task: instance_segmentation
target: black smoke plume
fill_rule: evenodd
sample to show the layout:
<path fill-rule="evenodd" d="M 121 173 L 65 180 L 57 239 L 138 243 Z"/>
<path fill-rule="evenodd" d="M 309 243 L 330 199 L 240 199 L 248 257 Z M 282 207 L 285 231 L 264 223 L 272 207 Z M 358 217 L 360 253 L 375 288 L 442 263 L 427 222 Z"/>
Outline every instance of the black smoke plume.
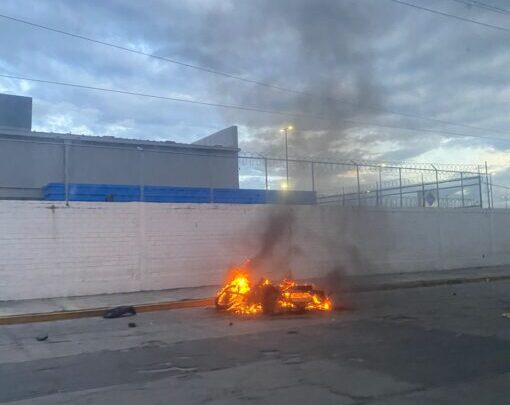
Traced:
<path fill-rule="evenodd" d="M 293 212 L 289 209 L 283 209 L 271 213 L 267 218 L 263 231 L 260 237 L 260 247 L 257 253 L 250 260 L 254 269 L 259 270 L 270 264 L 274 268 L 284 269 L 288 272 L 288 268 L 290 249 L 290 239 L 294 217 Z"/>

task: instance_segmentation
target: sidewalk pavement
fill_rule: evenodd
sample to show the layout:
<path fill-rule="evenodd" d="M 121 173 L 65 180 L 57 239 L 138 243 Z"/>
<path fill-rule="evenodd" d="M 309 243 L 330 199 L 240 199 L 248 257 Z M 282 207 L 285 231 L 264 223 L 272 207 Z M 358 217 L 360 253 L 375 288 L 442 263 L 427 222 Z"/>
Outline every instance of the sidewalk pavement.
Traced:
<path fill-rule="evenodd" d="M 8 301 L 0 301 L 0 318 L 33 314 L 59 313 L 66 311 L 81 311 L 108 308 L 124 305 L 138 305 L 172 303 L 204 299 L 214 297 L 219 287 L 215 286 L 204 286 L 206 287 L 188 288 L 154 291 L 144 291 L 86 296 Z M 352 276 L 344 277 L 349 291 L 359 292 L 406 288 L 411 288 L 441 285 L 504 280 L 510 280 L 510 266 L 434 271 Z"/>
<path fill-rule="evenodd" d="M 489 281 L 510 280 L 510 266 L 492 266 L 490 267 L 480 267 L 464 269 L 442 270 L 399 273 L 380 274 L 374 275 L 363 275 L 348 277 L 350 284 L 351 290 L 360 292 L 367 291 L 425 287 L 440 285 L 458 284 Z"/>

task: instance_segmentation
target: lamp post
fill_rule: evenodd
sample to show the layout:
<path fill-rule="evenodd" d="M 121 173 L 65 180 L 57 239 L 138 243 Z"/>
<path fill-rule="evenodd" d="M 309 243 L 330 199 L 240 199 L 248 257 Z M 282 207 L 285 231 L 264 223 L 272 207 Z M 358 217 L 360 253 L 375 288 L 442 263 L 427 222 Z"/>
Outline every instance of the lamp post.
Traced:
<path fill-rule="evenodd" d="M 280 132 L 285 134 L 285 150 L 286 170 L 286 187 L 288 190 L 289 186 L 289 176 L 288 157 L 288 131 L 290 131 L 294 128 L 291 126 L 287 126 L 287 127 L 280 129 Z"/>

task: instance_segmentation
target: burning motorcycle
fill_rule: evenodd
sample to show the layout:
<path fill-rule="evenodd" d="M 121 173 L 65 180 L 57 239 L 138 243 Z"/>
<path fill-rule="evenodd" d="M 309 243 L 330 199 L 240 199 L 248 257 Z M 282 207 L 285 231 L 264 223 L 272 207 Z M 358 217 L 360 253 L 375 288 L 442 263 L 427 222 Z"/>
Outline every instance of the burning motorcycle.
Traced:
<path fill-rule="evenodd" d="M 330 311 L 333 307 L 331 299 L 321 290 L 316 289 L 312 284 L 299 284 L 292 280 L 286 279 L 277 284 L 273 284 L 269 279 L 263 278 L 256 284 L 252 283 L 248 274 L 244 269 L 237 269 L 226 284 L 218 293 L 215 299 L 216 310 L 229 311 L 238 314 L 258 314 L 301 313 L 309 311 Z"/>

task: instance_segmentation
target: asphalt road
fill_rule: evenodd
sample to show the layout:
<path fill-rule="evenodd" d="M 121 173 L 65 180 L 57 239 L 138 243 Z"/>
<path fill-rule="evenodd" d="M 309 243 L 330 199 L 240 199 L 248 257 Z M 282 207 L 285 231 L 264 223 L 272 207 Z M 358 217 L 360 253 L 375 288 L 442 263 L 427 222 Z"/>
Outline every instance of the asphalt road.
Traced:
<path fill-rule="evenodd" d="M 0 401 L 19 404 L 239 404 L 461 404 L 510 404 L 510 319 L 500 316 L 510 309 L 510 282 L 496 282 L 357 293 L 351 297 L 352 309 L 327 314 L 248 319 L 219 314 L 213 310 L 199 308 L 140 314 L 131 318 L 108 320 L 94 318 L 0 327 Z M 35 336 L 49 334 L 46 341 L 38 342 Z M 136 322 L 137 328 L 128 328 L 128 322 Z"/>

